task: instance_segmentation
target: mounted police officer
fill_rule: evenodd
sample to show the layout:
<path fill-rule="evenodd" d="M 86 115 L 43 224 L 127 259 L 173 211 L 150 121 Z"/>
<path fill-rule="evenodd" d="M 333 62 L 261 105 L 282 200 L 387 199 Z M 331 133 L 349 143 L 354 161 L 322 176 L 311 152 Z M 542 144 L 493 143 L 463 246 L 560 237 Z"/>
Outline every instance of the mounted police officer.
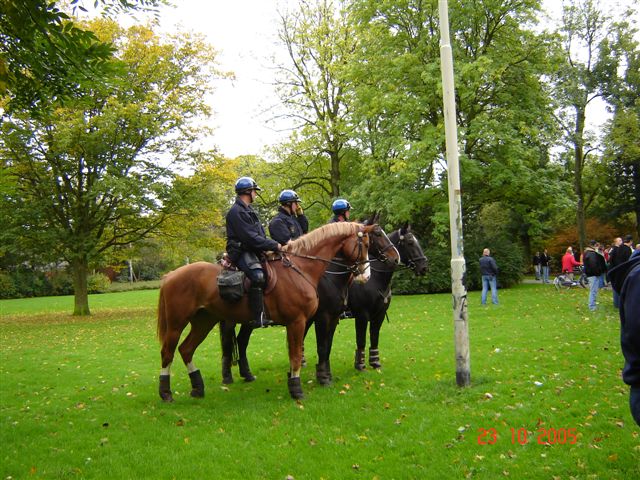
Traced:
<path fill-rule="evenodd" d="M 345 222 L 349 221 L 351 205 L 347 200 L 341 198 L 334 201 L 332 205 L 332 210 L 334 214 L 329 223 L 341 222 Z"/>
<path fill-rule="evenodd" d="M 256 182 L 250 177 L 240 177 L 235 184 L 235 189 L 237 196 L 234 204 L 226 215 L 227 252 L 232 262 L 251 279 L 251 287 L 249 291 L 249 305 L 252 311 L 253 319 L 251 326 L 255 328 L 269 326 L 272 322 L 264 318 L 263 289 L 266 284 L 266 277 L 259 258 L 265 251 L 277 251 L 281 249 L 281 245 L 277 241 L 267 238 L 258 216 L 251 206 L 260 190 Z"/>
<path fill-rule="evenodd" d="M 284 190 L 278 195 L 278 200 L 280 204 L 277 215 L 273 218 L 269 224 L 269 231 L 272 238 L 283 245 L 307 233 L 308 231 L 308 220 L 304 214 L 300 205 L 301 200 L 295 191 L 291 190 Z"/>

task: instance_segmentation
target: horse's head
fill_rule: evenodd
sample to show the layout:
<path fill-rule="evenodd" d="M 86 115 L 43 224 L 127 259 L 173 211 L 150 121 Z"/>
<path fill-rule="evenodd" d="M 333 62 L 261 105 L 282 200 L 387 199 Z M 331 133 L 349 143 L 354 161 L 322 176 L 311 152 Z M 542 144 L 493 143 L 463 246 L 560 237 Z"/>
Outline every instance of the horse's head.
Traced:
<path fill-rule="evenodd" d="M 379 213 L 374 213 L 371 217 L 361 222 L 365 225 L 371 225 L 374 227 L 370 235 L 369 252 L 370 258 L 374 259 L 392 268 L 393 268 L 400 264 L 400 254 L 382 228 L 378 225 L 379 219 Z"/>
<path fill-rule="evenodd" d="M 395 267 L 400 264 L 401 258 L 398 250 L 383 230 L 379 225 L 373 225 L 373 229 L 369 236 L 369 257 L 379 261 L 390 267 Z"/>
<path fill-rule="evenodd" d="M 417 239 L 411 230 L 410 226 L 408 223 L 388 236 L 400 253 L 401 262 L 413 270 L 415 274 L 421 276 L 426 274 L 427 268 L 427 259 Z"/>
<path fill-rule="evenodd" d="M 354 280 L 365 283 L 370 277 L 370 272 L 368 256 L 371 234 L 376 225 L 369 226 L 365 225 L 354 224 L 352 225 L 357 225 L 357 229 L 353 235 L 348 236 L 343 243 L 341 251 L 346 261 L 354 265 L 354 272 L 357 276 Z"/>

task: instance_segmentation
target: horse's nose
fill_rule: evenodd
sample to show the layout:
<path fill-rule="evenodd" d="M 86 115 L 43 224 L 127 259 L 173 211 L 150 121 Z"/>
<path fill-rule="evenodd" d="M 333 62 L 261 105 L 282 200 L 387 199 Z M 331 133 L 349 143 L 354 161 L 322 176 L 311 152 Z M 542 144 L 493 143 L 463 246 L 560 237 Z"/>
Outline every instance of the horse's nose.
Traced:
<path fill-rule="evenodd" d="M 394 245 L 393 250 L 395 253 L 394 261 L 396 266 L 399 265 L 400 265 L 401 261 L 400 254 L 396 247 Z"/>

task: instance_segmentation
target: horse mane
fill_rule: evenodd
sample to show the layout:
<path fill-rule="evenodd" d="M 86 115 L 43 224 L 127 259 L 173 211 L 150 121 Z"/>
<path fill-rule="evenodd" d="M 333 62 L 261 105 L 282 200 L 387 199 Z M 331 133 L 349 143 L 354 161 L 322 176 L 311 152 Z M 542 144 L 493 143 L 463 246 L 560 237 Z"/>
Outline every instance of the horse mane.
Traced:
<path fill-rule="evenodd" d="M 336 222 L 324 225 L 290 242 L 285 251 L 295 254 L 299 254 L 304 253 L 310 250 L 327 239 L 335 236 L 355 234 L 361 228 L 359 224 L 351 222 Z"/>

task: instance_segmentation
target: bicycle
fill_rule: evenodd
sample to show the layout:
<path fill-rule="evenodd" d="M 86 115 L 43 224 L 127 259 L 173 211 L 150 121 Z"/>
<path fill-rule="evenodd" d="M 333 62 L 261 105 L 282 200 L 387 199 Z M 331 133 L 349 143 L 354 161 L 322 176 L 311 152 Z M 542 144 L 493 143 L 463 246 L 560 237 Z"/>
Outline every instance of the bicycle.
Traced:
<path fill-rule="evenodd" d="M 568 289 L 579 286 L 583 288 L 587 288 L 588 284 L 588 279 L 583 266 L 579 266 L 573 270 L 574 276 L 573 281 L 566 273 L 562 273 L 555 277 L 553 283 L 557 290 Z M 575 275 L 579 275 L 579 277 L 576 281 Z"/>

